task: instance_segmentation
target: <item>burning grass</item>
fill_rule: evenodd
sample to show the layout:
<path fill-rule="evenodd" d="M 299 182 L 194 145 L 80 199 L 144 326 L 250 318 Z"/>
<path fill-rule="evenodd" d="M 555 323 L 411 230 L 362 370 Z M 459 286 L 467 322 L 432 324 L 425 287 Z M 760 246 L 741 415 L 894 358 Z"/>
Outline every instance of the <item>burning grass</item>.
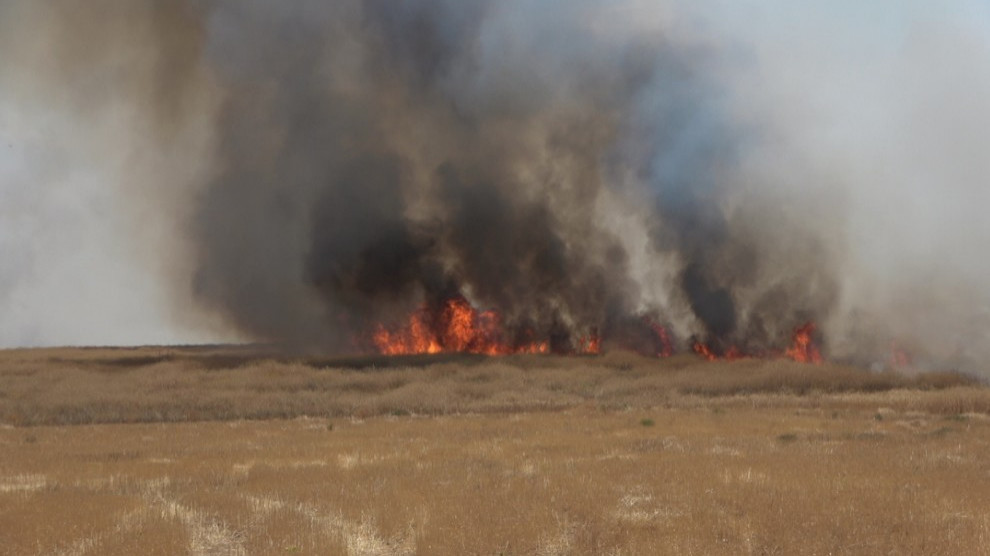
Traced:
<path fill-rule="evenodd" d="M 669 330 L 657 320 L 657 316 L 644 313 L 620 319 L 606 327 L 604 337 L 597 326 L 576 335 L 571 331 L 538 335 L 531 326 L 517 324 L 506 328 L 501 312 L 492 309 L 479 310 L 462 295 L 456 295 L 424 304 L 410 315 L 405 322 L 388 326 L 379 323 L 371 337 L 370 347 L 383 355 L 462 354 L 507 355 L 519 354 L 596 355 L 601 353 L 603 341 L 615 348 L 632 351 L 647 357 L 670 357 L 677 352 L 675 345 L 691 346 L 689 351 L 709 361 L 733 361 L 746 358 L 785 359 L 801 363 L 821 364 L 825 361 L 820 348 L 821 339 L 815 323 L 810 321 L 794 328 L 789 346 L 782 349 L 763 348 L 749 351 L 715 336 L 706 342 L 694 337 L 685 342 L 676 342 Z M 902 366 L 910 365 L 910 357 L 903 351 L 895 352 L 895 361 Z"/>

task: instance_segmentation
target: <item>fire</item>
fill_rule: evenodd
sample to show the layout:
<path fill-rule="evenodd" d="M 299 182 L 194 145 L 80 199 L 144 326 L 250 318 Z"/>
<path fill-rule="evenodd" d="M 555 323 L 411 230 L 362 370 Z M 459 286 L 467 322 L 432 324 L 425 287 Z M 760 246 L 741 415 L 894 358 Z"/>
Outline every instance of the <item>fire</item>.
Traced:
<path fill-rule="evenodd" d="M 406 328 L 393 334 L 383 326 L 379 325 L 373 337 L 374 342 L 381 353 L 388 355 L 394 355 L 416 353 L 439 353 L 444 350 L 431 331 L 428 321 L 428 316 L 425 310 L 420 310 L 412 315 Z"/>
<path fill-rule="evenodd" d="M 816 326 L 812 321 L 794 329 L 791 345 L 783 353 L 776 352 L 777 356 L 781 356 L 802 363 L 821 364 L 824 360 L 814 337 Z M 723 351 L 717 351 L 707 344 L 700 341 L 695 341 L 692 346 L 692 350 L 701 357 L 709 361 L 723 360 L 732 361 L 752 357 L 773 357 L 775 352 L 761 352 L 756 354 L 744 351 L 738 347 L 733 345 Z"/>
<path fill-rule="evenodd" d="M 545 354 L 551 351 L 550 341 L 534 337 L 532 331 L 511 335 L 506 333 L 500 313 L 493 310 L 478 311 L 464 296 L 457 295 L 436 306 L 425 306 L 414 312 L 403 325 L 396 327 L 377 326 L 371 337 L 378 352 L 387 355 L 454 353 L 469 353 L 489 355 L 530 354 Z M 733 345 L 728 347 L 696 341 L 691 344 L 692 352 L 709 361 L 723 360 L 732 361 L 749 357 L 783 357 L 802 363 L 823 363 L 823 358 L 815 338 L 816 326 L 812 321 L 794 329 L 791 345 L 785 351 L 752 353 Z M 650 349 L 658 357 L 668 357 L 674 354 L 674 344 L 668 330 L 650 317 L 642 317 L 640 330 L 651 331 L 655 338 Z M 566 352 L 574 354 L 600 354 L 602 349 L 602 338 L 597 329 L 592 329 L 588 334 L 574 339 Z M 898 350 L 892 349 L 893 364 L 905 364 L 908 355 Z M 513 341 L 505 340 L 514 335 Z M 555 352 L 562 349 L 555 345 Z"/>
<path fill-rule="evenodd" d="M 798 362 L 819 364 L 824 361 L 820 351 L 814 341 L 813 335 L 816 330 L 816 326 L 813 322 L 809 322 L 795 329 L 791 346 L 785 352 L 784 356 Z"/>
<path fill-rule="evenodd" d="M 548 341 L 534 341 L 516 345 L 504 342 L 500 315 L 494 311 L 478 311 L 463 296 L 455 296 L 445 301 L 439 311 L 424 306 L 412 314 L 405 325 L 396 330 L 379 325 L 372 336 L 372 340 L 379 352 L 386 355 L 452 353 L 470 353 L 490 355 L 503 355 L 517 353 L 549 353 Z M 599 340 L 596 334 L 581 342 L 583 353 L 598 353 Z"/>
<path fill-rule="evenodd" d="M 653 320 L 653 319 L 647 317 L 643 320 L 653 331 L 659 342 L 659 347 L 656 354 L 657 357 L 664 358 L 672 356 L 674 352 L 673 345 L 669 334 L 666 328 Z"/>
<path fill-rule="evenodd" d="M 709 345 L 699 341 L 695 341 L 692 348 L 695 353 L 709 361 L 724 360 L 733 361 L 745 358 L 749 356 L 736 346 L 731 346 L 720 355 L 713 350 Z"/>
<path fill-rule="evenodd" d="M 701 342 L 695 342 L 692 347 L 693 351 L 700 356 L 710 361 L 714 361 L 718 359 L 718 356 L 712 351 L 708 345 Z"/>
<path fill-rule="evenodd" d="M 581 337 L 578 342 L 578 347 L 577 352 L 585 354 L 600 354 L 601 340 L 597 333 L 593 333 L 586 337 Z"/>

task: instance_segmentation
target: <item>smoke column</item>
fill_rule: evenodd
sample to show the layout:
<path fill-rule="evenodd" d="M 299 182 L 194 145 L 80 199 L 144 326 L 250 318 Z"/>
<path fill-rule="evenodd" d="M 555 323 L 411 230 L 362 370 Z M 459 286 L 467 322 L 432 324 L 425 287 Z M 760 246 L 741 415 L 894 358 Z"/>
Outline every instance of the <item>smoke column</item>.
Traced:
<path fill-rule="evenodd" d="M 830 3 L 828 7 L 798 8 L 786 2 L 504 1 L 239 1 L 34 2 L 7 0 L 0 10 L 0 111 L 0 235 L 0 344 L 116 343 L 245 339 L 331 351 L 359 351 L 374 325 L 402 318 L 417 307 L 461 294 L 479 307 L 497 308 L 514 334 L 543 336 L 563 351 L 589 330 L 614 331 L 643 313 L 662 321 L 683 344 L 693 338 L 755 352 L 779 348 L 797 325 L 817 322 L 829 357 L 868 364 L 883 360 L 892 341 L 916 354 L 918 365 L 982 371 L 990 325 L 990 267 L 981 254 L 990 243 L 990 226 L 982 214 L 990 195 L 983 135 L 990 123 L 990 10 L 974 0 L 936 9 L 920 2 Z"/>

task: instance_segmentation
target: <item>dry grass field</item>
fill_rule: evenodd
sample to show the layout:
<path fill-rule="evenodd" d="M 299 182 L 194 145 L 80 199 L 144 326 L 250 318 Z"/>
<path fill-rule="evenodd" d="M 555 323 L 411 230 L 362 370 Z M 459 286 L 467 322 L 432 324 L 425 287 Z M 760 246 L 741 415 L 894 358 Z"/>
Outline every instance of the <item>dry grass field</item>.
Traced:
<path fill-rule="evenodd" d="M 0 350 L 0 554 L 954 554 L 990 554 L 990 389 L 955 373 L 904 374 L 870 372 L 836 365 L 808 366 L 780 361 L 705 362 L 690 356 L 652 361 L 621 353 L 595 357 L 545 357 L 323 358 L 282 356 L 261 348 L 205 348 Z"/>

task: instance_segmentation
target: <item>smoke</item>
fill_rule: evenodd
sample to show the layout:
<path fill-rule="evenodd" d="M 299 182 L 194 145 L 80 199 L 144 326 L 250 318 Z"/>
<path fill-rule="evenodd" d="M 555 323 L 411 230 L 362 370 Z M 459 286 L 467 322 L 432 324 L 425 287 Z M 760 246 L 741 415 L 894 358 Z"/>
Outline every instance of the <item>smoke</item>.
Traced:
<path fill-rule="evenodd" d="M 183 299 L 182 275 L 187 267 L 182 232 L 193 186 L 208 172 L 206 152 L 213 132 L 207 116 L 213 109 L 215 93 L 202 67 L 196 10 L 174 2 L 43 2 L 0 0 L 0 175 L 0 346 L 173 342 L 190 342 L 217 336 L 208 316 L 191 312 Z"/>
<path fill-rule="evenodd" d="M 586 333 L 624 334 L 642 314 L 664 324 L 684 346 L 693 339 L 752 352 L 779 349 L 796 326 L 816 321 L 832 358 L 882 364 L 893 342 L 917 355 L 917 364 L 980 370 L 990 325 L 990 266 L 980 254 L 990 237 L 983 217 L 990 169 L 980 141 L 990 121 L 990 12 L 974 0 L 935 10 L 923 3 L 835 3 L 810 9 L 779 2 L 514 1 L 164 2 L 11 3 L 0 5 L 0 47 L 13 54 L 0 62 L 2 137 L 18 147 L 0 158 L 0 255 L 0 343 L 116 342 L 235 337 L 340 351 L 365 349 L 371 328 L 458 295 L 502 313 L 507 329 L 522 341 L 536 335 L 565 351 Z M 123 312 L 99 311 L 103 301 Z"/>
<path fill-rule="evenodd" d="M 963 2 L 946 11 L 924 3 L 902 4 L 883 2 L 866 6 L 843 2 L 810 13 L 782 2 L 758 8 L 741 7 L 720 21 L 721 32 L 746 43 L 756 64 L 727 78 L 736 113 L 759 127 L 759 137 L 747 143 L 741 173 L 757 183 L 755 191 L 739 190 L 752 202 L 780 207 L 801 224 L 796 228 L 829 256 L 805 258 L 812 266 L 801 273 L 834 283 L 835 297 L 815 311 L 828 307 L 824 331 L 832 356 L 873 362 L 894 342 L 916 354 L 920 366 L 954 366 L 981 372 L 984 366 L 990 311 L 989 266 L 977 255 L 990 237 L 990 228 L 981 214 L 987 200 L 990 163 L 978 152 L 981 132 L 990 121 L 990 40 L 990 10 L 978 2 Z M 778 242 L 790 234 L 774 234 Z"/>
<path fill-rule="evenodd" d="M 619 130 L 628 83 L 644 70 L 625 44 L 577 58 L 569 47 L 586 22 L 581 9 L 569 8 L 551 32 L 519 37 L 504 34 L 522 14 L 518 6 L 501 3 L 365 3 L 275 11 L 249 3 L 221 7 L 211 15 L 220 37 L 209 53 L 229 91 L 236 91 L 219 116 L 218 174 L 205 191 L 195 227 L 200 258 L 195 283 L 197 297 L 229 314 L 241 328 L 258 337 L 347 346 L 349 332 L 366 330 L 368 325 L 406 312 L 425 298 L 432 303 L 462 292 L 479 304 L 501 308 L 511 328 L 523 327 L 558 336 L 565 345 L 571 332 L 595 326 L 615 304 L 632 304 L 619 241 L 596 221 L 595 204 L 606 188 L 604 160 Z M 259 48 L 244 52 L 247 38 Z M 293 29 L 293 39 L 284 41 L 285 29 Z"/>

